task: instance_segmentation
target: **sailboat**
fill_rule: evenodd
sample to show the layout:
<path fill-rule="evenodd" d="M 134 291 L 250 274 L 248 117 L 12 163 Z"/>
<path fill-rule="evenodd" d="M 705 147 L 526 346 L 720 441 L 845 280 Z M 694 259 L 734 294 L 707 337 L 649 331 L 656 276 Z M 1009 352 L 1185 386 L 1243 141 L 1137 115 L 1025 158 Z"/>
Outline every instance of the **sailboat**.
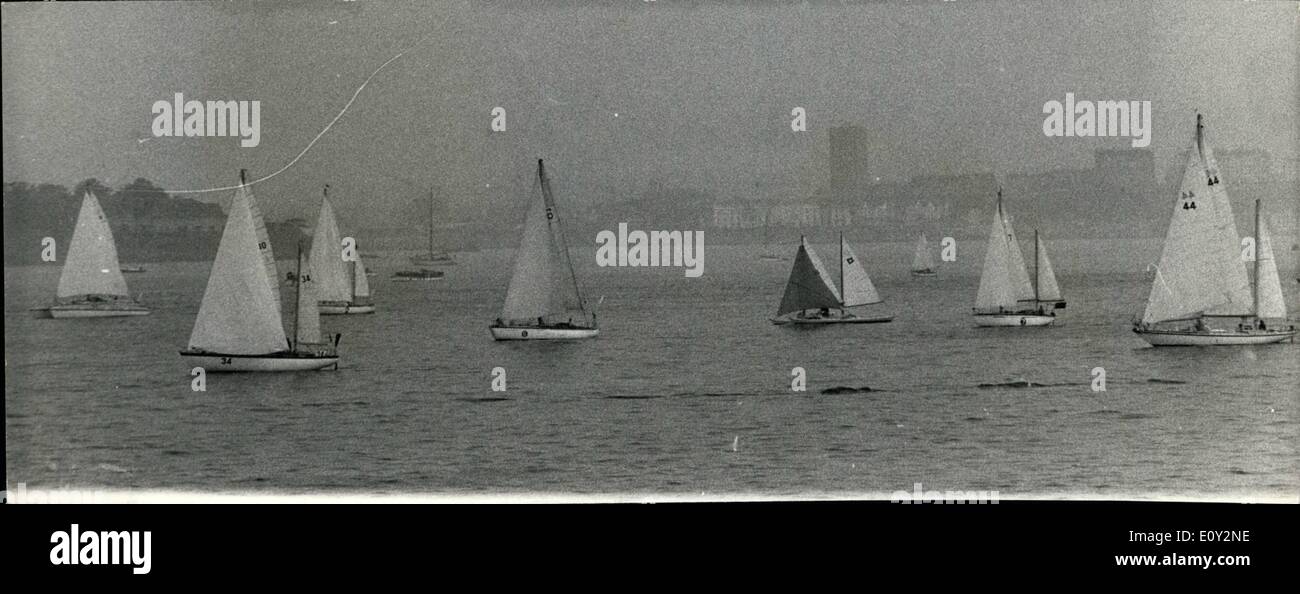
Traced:
<path fill-rule="evenodd" d="M 999 188 L 995 217 L 991 227 L 974 313 L 976 326 L 993 327 L 1048 326 L 1056 320 L 1055 310 L 1065 308 L 1066 303 L 1062 298 L 1044 243 L 1035 230 L 1033 276 L 1028 272 L 1020 246 L 1002 203 L 1002 193 Z"/>
<path fill-rule="evenodd" d="M 542 160 L 538 159 L 538 179 L 541 191 L 539 197 L 535 193 L 525 219 L 523 235 L 501 314 L 490 327 L 493 339 L 500 340 L 576 339 L 596 337 L 599 333 L 594 312 L 588 310 L 582 296 L 563 234 L 562 225 Z"/>
<path fill-rule="evenodd" d="M 1286 318 L 1286 310 L 1267 228 L 1263 221 L 1261 204 L 1257 199 L 1254 224 L 1257 241 L 1252 282 L 1240 255 L 1239 240 L 1228 196 L 1223 186 L 1211 148 L 1205 140 L 1202 117 L 1198 114 L 1193 148 L 1190 152 L 1148 301 L 1140 320 L 1135 321 L 1133 331 L 1154 346 L 1193 346 L 1262 344 L 1293 340 L 1297 332 L 1293 325 L 1282 327 L 1278 321 Z M 1236 328 L 1212 327 L 1208 322 L 1235 318 Z"/>
<path fill-rule="evenodd" d="M 424 267 L 432 265 L 454 265 L 455 261 L 446 253 L 435 253 L 433 237 L 434 217 L 434 196 L 431 188 L 429 199 L 428 248 L 428 253 L 411 257 L 410 261 L 421 268 L 414 270 L 402 270 L 394 273 L 393 280 L 399 282 L 428 281 L 442 279 L 445 275 L 443 271 Z"/>
<path fill-rule="evenodd" d="M 936 274 L 934 261 L 930 251 L 928 242 L 924 233 L 922 233 L 916 246 L 913 262 L 911 268 L 911 274 L 915 276 L 935 276 Z"/>
<path fill-rule="evenodd" d="M 776 262 L 784 261 L 786 258 L 774 250 L 770 235 L 771 226 L 770 223 L 772 208 L 766 206 L 763 222 L 763 252 L 759 256 L 759 261 Z"/>
<path fill-rule="evenodd" d="M 861 263 L 840 233 L 840 259 L 839 276 L 843 294 L 837 289 L 823 263 L 803 236 L 793 266 L 782 300 L 775 317 L 771 321 L 776 325 L 800 324 L 884 323 L 892 321 L 892 316 L 864 317 L 850 312 L 847 308 L 883 302 Z"/>
<path fill-rule="evenodd" d="M 373 313 L 376 309 L 370 298 L 369 287 L 360 255 L 356 255 L 354 261 L 344 261 L 340 236 L 328 195 L 329 185 L 324 188 L 318 222 L 314 231 L 310 256 L 311 269 L 319 302 L 318 307 L 321 315 L 362 314 Z"/>
<path fill-rule="evenodd" d="M 434 252 L 433 232 L 434 224 L 434 198 L 433 191 L 431 188 L 430 193 L 429 209 L 428 240 L 427 253 L 414 256 L 409 259 L 411 263 L 418 266 L 440 265 L 444 266 L 457 264 L 451 255 L 445 252 Z"/>
<path fill-rule="evenodd" d="M 97 198 L 88 190 L 83 197 L 83 201 L 59 281 L 55 303 L 48 307 L 33 310 L 39 318 L 77 318 L 135 316 L 148 315 L 150 311 L 130 296 L 118 259 L 115 243 L 111 230 Z"/>
<path fill-rule="evenodd" d="M 278 278 L 269 239 L 263 239 L 265 225 L 241 169 L 241 184 L 236 191 L 187 349 L 179 352 L 183 357 L 208 371 L 290 371 L 313 370 L 337 365 L 339 358 L 337 354 L 338 335 L 333 336 L 332 344 L 321 339 L 316 296 L 310 270 L 303 271 L 301 247 L 298 256 L 298 269 L 295 275 L 296 301 L 292 340 L 286 336 L 282 322 L 278 292 Z"/>

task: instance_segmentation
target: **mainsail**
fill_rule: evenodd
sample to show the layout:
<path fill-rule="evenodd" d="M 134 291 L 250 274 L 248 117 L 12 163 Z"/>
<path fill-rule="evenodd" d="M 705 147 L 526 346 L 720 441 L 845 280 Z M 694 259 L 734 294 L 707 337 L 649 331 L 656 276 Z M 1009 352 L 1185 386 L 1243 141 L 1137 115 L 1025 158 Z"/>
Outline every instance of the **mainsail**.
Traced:
<path fill-rule="evenodd" d="M 540 187 L 540 197 L 535 192 L 524 222 L 524 231 L 501 316 L 503 320 L 533 322 L 546 316 L 579 314 L 585 319 L 586 312 L 578 287 L 575 273 L 562 232 L 559 216 L 541 160 L 538 161 L 538 183 L 534 188 Z"/>
<path fill-rule="evenodd" d="M 801 237 L 801 243 L 795 258 L 794 264 L 780 305 L 776 314 L 778 316 L 793 312 L 809 309 L 828 308 L 837 308 L 842 306 L 842 301 L 825 267 L 810 246 Z"/>
<path fill-rule="evenodd" d="M 348 271 L 342 258 L 342 249 L 340 236 L 332 208 L 326 195 L 322 197 L 320 212 L 313 236 L 310 258 L 310 266 L 313 276 L 317 298 L 322 301 L 347 301 L 351 299 L 350 283 Z"/>
<path fill-rule="evenodd" d="M 1036 256 L 1036 292 L 1038 301 L 1061 301 L 1062 297 L 1051 263 L 1048 257 L 1045 242 L 1035 232 Z"/>
<path fill-rule="evenodd" d="M 1034 289 L 1026 266 L 1026 262 L 1018 240 L 1015 235 L 1013 227 L 999 201 L 999 209 L 1003 214 L 1003 227 L 1009 256 L 1008 265 L 1008 272 L 1018 301 L 1031 301 L 1035 299 Z"/>
<path fill-rule="evenodd" d="M 878 303 L 882 301 L 860 261 L 841 234 L 841 262 L 842 307 L 850 307 Z"/>
<path fill-rule="evenodd" d="M 58 284 L 57 297 L 63 299 L 84 295 L 100 295 L 129 296 L 125 280 L 121 272 L 114 239 L 108 223 L 96 197 L 88 191 L 84 194 L 83 201 Z"/>
<path fill-rule="evenodd" d="M 986 254 L 977 295 L 976 308 L 984 310 L 1015 308 L 1018 297 L 1018 291 L 1010 271 L 1010 265 L 1012 260 L 1011 249 L 1006 228 L 1000 197 L 988 238 Z"/>
<path fill-rule="evenodd" d="M 1248 278 L 1239 254 L 1238 238 L 1228 198 L 1222 187 L 1211 151 L 1203 138 L 1201 122 L 1198 116 L 1195 146 L 1189 155 L 1158 265 L 1157 272 L 1142 319 L 1147 324 L 1170 320 L 1185 319 L 1208 313 L 1223 315 L 1249 315 L 1252 299 Z"/>
<path fill-rule="evenodd" d="M 241 169 L 241 187 L 236 191 L 244 193 L 255 231 L 256 243 L 262 262 L 274 299 L 275 308 L 277 315 L 281 312 L 280 299 L 280 281 L 277 270 L 275 258 L 266 225 L 250 186 L 244 184 L 245 172 Z"/>
<path fill-rule="evenodd" d="M 226 354 L 265 354 L 285 350 L 287 342 L 279 311 L 279 303 L 273 288 L 278 284 L 268 279 L 254 219 L 254 213 L 245 189 L 242 185 L 235 194 L 200 308 L 189 342 L 190 349 Z"/>
<path fill-rule="evenodd" d="M 917 244 L 911 270 L 916 272 L 927 271 L 932 271 L 934 268 L 934 263 L 928 244 L 926 237 L 923 233 L 920 237 Z"/>

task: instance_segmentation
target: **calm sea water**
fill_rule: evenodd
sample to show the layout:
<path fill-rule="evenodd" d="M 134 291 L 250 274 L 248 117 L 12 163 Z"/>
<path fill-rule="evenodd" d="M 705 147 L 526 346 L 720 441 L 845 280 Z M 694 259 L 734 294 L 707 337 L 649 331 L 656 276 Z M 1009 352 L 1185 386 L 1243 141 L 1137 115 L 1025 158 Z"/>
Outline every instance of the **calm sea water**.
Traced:
<path fill-rule="evenodd" d="M 704 278 L 688 279 L 677 269 L 582 269 L 586 293 L 599 307 L 603 335 L 596 340 L 559 344 L 494 343 L 486 326 L 498 314 L 512 259 L 508 250 L 463 254 L 441 282 L 397 283 L 386 280 L 406 259 L 396 254 L 371 261 L 378 314 L 323 318 L 324 331 L 343 333 L 341 369 L 307 374 L 209 374 L 206 392 L 193 392 L 188 368 L 176 352 L 185 347 L 206 281 L 208 263 L 151 264 L 147 273 L 126 276 L 132 290 L 155 309 L 148 318 L 37 321 L 25 309 L 48 303 L 57 284 L 58 266 L 5 268 L 6 482 L 34 487 L 300 492 L 760 494 L 764 495 L 885 494 L 921 483 L 928 489 L 997 489 L 1002 496 L 1193 497 L 1295 497 L 1300 488 L 1297 457 L 1300 345 L 1221 348 L 1152 349 L 1127 329 L 1150 289 L 1140 263 L 1156 259 L 1158 241 L 1100 247 L 1092 242 L 1058 242 L 1053 251 L 1069 305 L 1055 328 L 977 330 L 969 317 L 983 248 L 967 245 L 938 278 L 913 279 L 906 273 L 911 244 L 859 245 L 894 323 L 798 330 L 769 324 L 791 262 L 759 262 L 756 249 L 708 246 Z M 807 392 L 791 392 L 791 369 L 806 369 Z M 506 369 L 507 392 L 490 390 L 494 367 Z M 1090 389 L 1096 367 L 1106 370 L 1106 391 Z M 1296 284 L 1284 283 L 1294 313 Z"/>

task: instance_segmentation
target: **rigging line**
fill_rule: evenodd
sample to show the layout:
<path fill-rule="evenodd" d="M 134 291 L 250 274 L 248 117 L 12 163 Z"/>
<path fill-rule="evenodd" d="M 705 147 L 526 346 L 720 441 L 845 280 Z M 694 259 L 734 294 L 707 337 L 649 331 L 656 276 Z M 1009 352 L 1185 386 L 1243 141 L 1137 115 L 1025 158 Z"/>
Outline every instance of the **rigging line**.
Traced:
<path fill-rule="evenodd" d="M 296 157 L 278 170 L 264 177 L 247 182 L 244 186 L 251 186 L 273 178 L 296 164 L 332 127 L 346 112 L 356 100 L 364 89 L 375 76 L 387 66 L 423 43 L 422 39 L 421 42 L 397 54 L 386 61 L 368 76 L 365 80 L 355 91 L 352 96 L 342 109 L 324 129 L 320 131 Z M 234 190 L 238 189 L 240 185 L 193 190 L 166 190 L 170 194 L 192 194 Z"/>

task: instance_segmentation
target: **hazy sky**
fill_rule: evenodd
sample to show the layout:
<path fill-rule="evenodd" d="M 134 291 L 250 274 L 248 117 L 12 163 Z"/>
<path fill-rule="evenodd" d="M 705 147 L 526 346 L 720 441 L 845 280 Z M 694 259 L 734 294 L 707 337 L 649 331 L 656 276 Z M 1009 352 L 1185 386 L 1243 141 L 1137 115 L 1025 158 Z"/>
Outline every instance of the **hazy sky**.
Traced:
<path fill-rule="evenodd" d="M 36 3 L 3 5 L 3 178 L 71 184 L 91 176 L 117 186 L 141 175 L 171 190 L 229 185 L 244 166 L 257 178 L 286 164 L 335 116 L 368 74 L 396 53 L 417 46 L 377 75 L 335 127 L 294 167 L 257 188 L 269 218 L 314 217 L 321 184 L 330 182 L 340 216 L 368 225 L 399 224 L 418 188 L 437 183 L 459 204 L 512 198 L 530 181 L 534 158 L 545 157 L 563 186 L 588 202 L 640 194 L 653 182 L 710 190 L 725 199 L 800 197 L 825 177 L 826 126 L 858 122 L 873 134 L 873 160 L 886 175 L 991 171 L 1003 173 L 1089 166 L 1093 149 L 1129 147 L 1129 139 L 1045 138 L 1042 105 L 1072 92 L 1082 100 L 1152 100 L 1159 170 L 1188 145 L 1194 110 L 1204 111 L 1216 147 L 1263 147 L 1293 170 L 1298 157 L 1300 2 L 995 2 L 983 1 L 696 3 L 631 0 L 603 2 L 357 2 L 253 3 Z M 152 138 L 150 106 L 178 92 L 193 100 L 261 100 L 261 145 L 242 149 L 234 138 Z M 798 105 L 809 110 L 809 132 L 790 132 L 790 109 Z M 498 105 L 507 109 L 507 132 L 491 133 L 489 111 Z"/>

